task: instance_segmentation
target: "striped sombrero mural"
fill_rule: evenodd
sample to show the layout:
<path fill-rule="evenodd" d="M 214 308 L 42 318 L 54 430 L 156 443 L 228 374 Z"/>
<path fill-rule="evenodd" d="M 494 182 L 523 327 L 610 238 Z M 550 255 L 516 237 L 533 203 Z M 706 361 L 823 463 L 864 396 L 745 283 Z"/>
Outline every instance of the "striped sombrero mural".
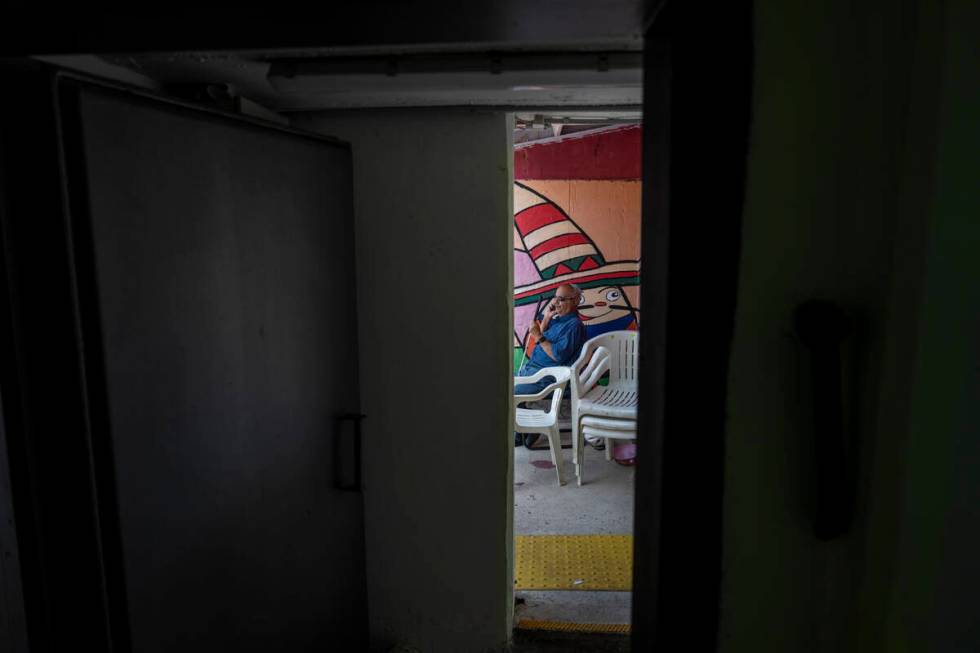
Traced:
<path fill-rule="evenodd" d="M 537 279 L 518 278 L 514 293 L 515 306 L 535 303 L 552 295 L 558 286 L 565 283 L 573 283 L 584 289 L 598 286 L 639 284 L 639 261 L 606 261 L 594 243 L 562 209 L 542 195 L 515 181 L 514 200 L 515 212 L 514 221 L 516 233 L 524 252 L 529 256 L 537 272 Z"/>

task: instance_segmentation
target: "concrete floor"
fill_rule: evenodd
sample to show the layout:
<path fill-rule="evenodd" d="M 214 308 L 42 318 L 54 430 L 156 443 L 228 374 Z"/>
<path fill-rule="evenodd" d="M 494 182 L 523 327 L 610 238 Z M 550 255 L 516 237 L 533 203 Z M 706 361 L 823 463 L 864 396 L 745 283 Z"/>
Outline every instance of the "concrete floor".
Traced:
<path fill-rule="evenodd" d="M 516 534 L 632 534 L 634 469 L 605 459 L 605 452 L 586 447 L 583 486 L 576 485 L 570 449 L 562 449 L 567 485 L 558 487 L 555 469 L 538 467 L 532 463 L 550 462 L 549 450 L 531 451 L 522 446 L 515 448 L 515 504 L 514 525 Z M 630 592 L 596 591 L 570 591 L 518 591 L 515 597 L 524 599 L 524 604 L 518 604 L 515 611 L 515 621 L 525 619 L 563 621 L 582 623 L 630 623 Z"/>

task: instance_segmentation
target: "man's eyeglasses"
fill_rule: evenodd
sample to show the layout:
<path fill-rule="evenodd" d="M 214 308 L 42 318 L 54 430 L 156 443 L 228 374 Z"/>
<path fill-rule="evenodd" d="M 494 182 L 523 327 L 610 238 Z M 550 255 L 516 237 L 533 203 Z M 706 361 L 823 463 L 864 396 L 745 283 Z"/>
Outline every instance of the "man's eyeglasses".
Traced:
<path fill-rule="evenodd" d="M 563 297 L 557 296 L 553 299 L 558 302 L 573 301 L 577 298 L 575 297 Z"/>

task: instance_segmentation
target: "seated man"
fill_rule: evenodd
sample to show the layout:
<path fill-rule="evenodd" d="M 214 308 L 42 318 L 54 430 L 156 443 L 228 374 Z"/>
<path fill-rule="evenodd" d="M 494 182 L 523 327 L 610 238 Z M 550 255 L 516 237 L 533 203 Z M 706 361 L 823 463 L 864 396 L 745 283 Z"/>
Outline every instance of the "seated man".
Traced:
<path fill-rule="evenodd" d="M 543 368 L 554 366 L 571 366 L 579 355 L 586 340 L 586 330 L 578 314 L 578 309 L 581 293 L 578 288 L 570 284 L 563 284 L 556 289 L 556 294 L 545 310 L 541 322 L 535 321 L 529 329 L 529 335 L 535 338 L 536 344 L 530 358 L 521 369 L 520 376 L 529 376 Z M 555 380 L 553 376 L 547 376 L 536 383 L 517 384 L 514 389 L 515 395 L 529 395 L 540 391 Z M 521 443 L 522 438 L 518 435 L 515 439 L 515 447 Z"/>

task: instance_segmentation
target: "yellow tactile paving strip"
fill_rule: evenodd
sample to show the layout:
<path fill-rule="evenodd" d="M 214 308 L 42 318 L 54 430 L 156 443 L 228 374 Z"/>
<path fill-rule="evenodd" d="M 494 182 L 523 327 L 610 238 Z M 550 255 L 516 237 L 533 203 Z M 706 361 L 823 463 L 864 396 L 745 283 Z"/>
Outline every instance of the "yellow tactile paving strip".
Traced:
<path fill-rule="evenodd" d="M 632 585 L 633 535 L 518 535 L 516 539 L 515 556 L 515 590 L 588 590 L 631 591 Z"/>
<path fill-rule="evenodd" d="M 535 630 L 569 632 L 598 633 L 605 633 L 628 634 L 632 631 L 630 624 L 599 624 L 577 623 L 535 620 L 522 620 L 517 624 L 517 628 L 521 630 Z"/>

